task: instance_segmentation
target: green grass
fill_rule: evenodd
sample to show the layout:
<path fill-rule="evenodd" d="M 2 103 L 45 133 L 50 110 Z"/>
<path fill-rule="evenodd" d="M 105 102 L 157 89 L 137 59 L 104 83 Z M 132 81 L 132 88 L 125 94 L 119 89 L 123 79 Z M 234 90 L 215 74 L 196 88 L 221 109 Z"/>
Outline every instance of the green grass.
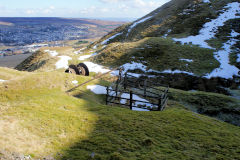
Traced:
<path fill-rule="evenodd" d="M 182 104 L 187 108 L 195 112 L 196 112 L 214 117 L 227 122 L 230 123 L 240 126 L 240 117 L 239 119 L 240 114 L 240 110 L 239 106 L 240 104 L 240 100 L 224 95 L 215 93 L 204 92 L 198 91 L 186 91 L 175 89 L 170 89 L 169 94 L 169 98 Z"/>
<path fill-rule="evenodd" d="M 142 63 L 147 66 L 151 69 L 156 69 L 154 70 L 162 71 L 167 69 L 176 70 L 176 69 L 195 73 L 197 75 L 204 75 L 210 72 L 215 68 L 219 67 L 219 63 L 213 56 L 213 50 L 200 48 L 196 46 L 192 45 L 185 45 L 177 44 L 170 39 L 161 38 L 157 38 L 151 37 L 153 38 L 146 38 L 142 40 L 136 42 L 122 43 L 114 43 L 110 44 L 107 48 L 101 51 L 98 56 L 95 57 L 94 60 L 99 63 L 109 66 L 119 66 L 132 61 Z M 194 62 L 189 62 L 178 60 L 180 59 L 190 59 Z"/>
<path fill-rule="evenodd" d="M 11 79 L 25 76 L 29 73 L 26 72 L 20 72 L 16 70 L 7 68 L 0 67 L 0 79 L 8 80 Z"/>
<path fill-rule="evenodd" d="M 104 95 L 96 95 L 92 93 L 84 87 L 80 88 L 70 94 L 63 92 L 74 86 L 71 81 L 76 79 L 80 83 L 90 79 L 92 77 L 85 77 L 57 72 L 49 72 L 47 73 L 28 73 L 29 75 L 18 79 L 17 81 L 13 80 L 4 83 L 0 88 L 0 99 L 1 103 L 0 116 L 1 114 L 0 123 L 10 126 L 0 130 L 0 150 L 5 149 L 9 151 L 26 155 L 31 155 L 35 158 L 52 157 L 59 159 L 91 159 L 91 155 L 96 159 L 238 159 L 240 150 L 240 128 L 209 117 L 197 114 L 187 110 L 181 105 L 174 101 L 170 101 L 166 110 L 162 112 L 137 112 L 122 108 L 104 105 Z M 108 82 L 102 80 L 93 82 L 90 84 L 108 84 Z M 0 73 L 2 74 L 7 71 L 0 68 Z M 13 129 L 17 129 L 18 133 Z"/>
<path fill-rule="evenodd" d="M 83 40 L 79 40 L 81 41 L 77 41 L 75 44 L 75 45 L 79 45 L 88 43 L 90 42 Z"/>

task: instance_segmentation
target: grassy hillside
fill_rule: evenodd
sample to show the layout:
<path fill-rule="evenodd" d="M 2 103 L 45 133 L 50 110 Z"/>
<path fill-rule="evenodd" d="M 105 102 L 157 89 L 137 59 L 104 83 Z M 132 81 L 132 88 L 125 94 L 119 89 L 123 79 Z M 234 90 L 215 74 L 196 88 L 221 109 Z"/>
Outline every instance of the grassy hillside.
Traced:
<path fill-rule="evenodd" d="M 150 69 L 161 71 L 170 69 L 171 70 L 177 70 L 175 69 L 191 72 L 197 75 L 202 76 L 210 72 L 215 68 L 219 67 L 219 63 L 213 56 L 213 50 L 200 48 L 196 46 L 182 45 L 176 43 L 170 39 L 153 37 L 151 38 L 145 38 L 139 41 L 135 42 L 117 43 L 113 43 L 109 45 L 105 48 L 99 52 L 98 56 L 94 57 L 94 60 L 99 63 L 109 66 L 119 66 L 132 61 L 144 64 Z M 191 59 L 192 62 L 183 61 L 180 59 Z"/>
<path fill-rule="evenodd" d="M 52 48 L 48 47 L 46 48 L 42 48 L 34 53 L 33 54 L 18 65 L 14 68 L 20 71 L 26 71 L 30 72 L 37 71 L 41 72 L 44 71 L 52 71 L 56 69 L 56 65 L 55 67 L 56 62 L 60 59 L 58 56 L 68 56 L 76 58 L 76 55 L 73 53 L 74 49 L 75 48 L 69 47 L 56 47 Z M 58 53 L 58 55 L 53 57 L 48 53 L 44 51 L 48 49 L 59 52 Z"/>
<path fill-rule="evenodd" d="M 170 89 L 168 106 L 161 112 L 141 112 L 133 111 L 117 106 L 105 106 L 105 95 L 96 95 L 83 86 L 70 93 L 65 92 L 75 86 L 72 81 L 77 80 L 79 84 L 89 80 L 98 73 L 91 73 L 89 77 L 78 76 L 64 73 L 64 69 L 56 70 L 56 63 L 62 55 L 69 56 L 73 59 L 68 62 L 75 64 L 82 62 L 78 57 L 98 53 L 89 60 L 111 67 L 120 66 L 127 63 L 134 62 L 143 64 L 149 69 L 160 71 L 167 70 L 175 71 L 179 70 L 187 72 L 194 73 L 195 77 L 178 73 L 174 78 L 170 72 L 165 78 L 161 73 L 149 72 L 145 74 L 160 74 L 152 80 L 175 84 L 186 90 L 197 89 L 215 91 L 219 84 L 226 87 L 238 88 L 238 84 L 224 79 L 205 79 L 198 77 L 205 75 L 221 65 L 214 57 L 214 53 L 222 47 L 230 34 L 232 25 L 237 28 L 237 21 L 229 22 L 217 31 L 215 39 L 210 39 L 209 44 L 217 49 L 204 49 L 191 44 L 181 44 L 172 40 L 173 37 L 182 37 L 192 35 L 196 35 L 203 25 L 210 19 L 218 16 L 219 12 L 230 0 L 216 0 L 209 4 L 198 0 L 174 0 L 142 18 L 153 17 L 129 29 L 134 23 L 125 24 L 111 32 L 98 41 L 90 45 L 82 53 L 75 54 L 77 50 L 70 47 L 49 48 L 57 51 L 60 55 L 52 56 L 44 52 L 45 48 L 37 52 L 17 66 L 17 70 L 32 72 L 22 72 L 0 67 L 0 79 L 8 80 L 0 83 L 0 159 L 16 159 L 29 155 L 35 159 L 100 159 L 104 160 L 145 159 L 200 159 L 240 159 L 240 128 L 236 125 L 240 125 L 239 90 L 228 90 L 235 98 L 215 93 Z M 93 81 L 87 85 L 97 84 L 106 86 L 115 78 L 109 75 L 102 79 Z M 238 42 L 235 47 L 236 51 L 230 55 L 232 64 L 239 65 L 236 61 Z M 135 69 L 135 73 L 143 73 L 142 69 Z M 82 45 L 72 41 L 72 45 Z M 115 37 L 110 38 L 117 33 L 122 33 Z M 108 39 L 107 43 L 101 43 Z M 219 89 L 225 91 L 223 87 Z"/>
<path fill-rule="evenodd" d="M 185 37 L 191 35 L 197 35 L 199 31 L 203 26 L 207 22 L 217 17 L 221 12 L 221 11 L 225 5 L 236 0 L 219 0 L 211 1 L 211 3 L 203 3 L 202 0 L 173 0 L 159 8 L 139 19 L 143 19 L 147 17 L 153 17 L 137 25 L 130 32 L 128 30 L 132 23 L 126 25 L 126 24 L 116 29 L 112 32 L 106 36 L 99 40 L 99 42 L 104 40 L 104 39 L 108 38 L 117 33 L 124 33 L 112 40 L 108 42 L 111 42 L 134 41 L 139 40 L 145 37 L 160 37 L 166 34 L 170 37 Z M 232 28 L 232 26 L 228 26 L 228 28 Z"/>
<path fill-rule="evenodd" d="M 10 80 L 0 85 L 0 127 L 0 156 L 8 160 L 14 152 L 14 155 L 30 155 L 34 158 L 45 158 L 49 159 L 54 157 L 58 159 L 167 159 L 239 159 L 240 128 L 187 110 L 177 102 L 170 101 L 166 110 L 162 112 L 137 112 L 122 108 L 107 106 L 104 105 L 104 96 L 96 95 L 92 93 L 84 87 L 77 90 L 70 94 L 63 92 L 74 86 L 71 81 L 77 80 L 81 83 L 91 78 L 66 74 L 58 72 L 36 73 L 31 73 L 19 72 L 0 67 L 0 78 L 4 78 Z M 101 79 L 100 81 L 91 82 L 94 84 L 109 84 Z M 7 73 L 7 77 L 2 77 L 5 73 Z"/>
<path fill-rule="evenodd" d="M 212 117 L 216 117 L 216 118 L 226 122 L 240 126 L 240 100 L 235 98 L 220 94 L 204 92 L 196 91 L 185 91 L 171 88 L 169 92 L 169 98 L 183 105 L 190 110 L 198 113 L 207 115 Z"/>
<path fill-rule="evenodd" d="M 131 57 L 134 51 L 136 59 L 142 57 L 147 59 L 146 63 L 149 68 L 160 70 L 167 69 L 173 70 L 178 69 L 183 71 L 192 72 L 198 76 L 202 76 L 210 72 L 219 67 L 219 63 L 214 56 L 217 51 L 221 50 L 223 46 L 228 40 L 232 39 L 231 35 L 232 31 L 239 33 L 239 18 L 227 20 L 223 26 L 217 27 L 216 31 L 214 31 L 215 36 L 209 39 L 208 42 L 209 46 L 213 47 L 212 51 L 195 46 L 191 44 L 177 45 L 172 41 L 171 43 L 170 39 L 175 38 L 180 38 L 198 35 L 204 24 L 218 17 L 227 8 L 223 8 L 229 3 L 239 1 L 234 0 L 211 1 L 211 3 L 205 3 L 201 0 L 172 0 L 154 11 L 132 23 L 126 24 L 116 29 L 100 39 L 88 47 L 98 46 L 99 52 L 104 54 L 97 59 L 97 61 L 107 64 L 117 65 L 124 62 L 125 58 L 128 58 L 128 61 L 135 59 Z M 237 54 L 239 51 L 239 41 L 231 47 L 232 50 L 229 57 L 230 59 L 230 64 L 240 68 L 239 64 L 237 61 Z M 187 57 L 189 59 L 194 60 L 194 63 L 185 63 L 183 62 L 179 63 L 178 60 L 183 57 Z M 148 46 L 148 41 L 156 41 L 153 48 L 146 47 Z M 107 45 L 106 49 L 102 51 L 103 42 Z M 149 58 L 150 56 L 154 57 L 154 64 Z M 148 54 L 148 57 L 142 55 L 142 53 Z M 234 38 L 239 40 L 239 35 Z M 102 58 L 107 59 L 106 63 Z M 105 57 L 107 54 L 110 58 Z M 157 61 L 155 61 L 155 57 L 157 57 Z M 146 39 L 153 39 L 147 41 Z"/>

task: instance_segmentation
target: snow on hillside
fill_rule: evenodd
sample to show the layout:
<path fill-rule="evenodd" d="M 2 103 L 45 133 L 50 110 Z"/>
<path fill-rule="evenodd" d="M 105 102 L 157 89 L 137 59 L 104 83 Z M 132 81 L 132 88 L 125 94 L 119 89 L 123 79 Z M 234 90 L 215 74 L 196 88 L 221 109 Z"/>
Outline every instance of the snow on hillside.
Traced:
<path fill-rule="evenodd" d="M 164 73 L 177 74 L 182 73 L 190 75 L 194 75 L 194 73 L 183 71 L 177 70 L 171 71 L 173 70 L 165 70 L 160 73 Z"/>
<path fill-rule="evenodd" d="M 45 50 L 43 51 L 50 54 L 50 56 L 55 57 L 57 57 L 55 56 L 59 57 L 60 59 L 60 61 L 59 59 L 55 65 L 57 70 L 58 69 L 64 68 L 67 69 L 68 67 L 68 61 L 71 60 L 72 60 L 72 58 L 68 56 L 57 56 L 58 55 L 60 54 L 55 50 Z"/>
<path fill-rule="evenodd" d="M 209 22 L 206 23 L 200 31 L 200 34 L 195 36 L 190 36 L 185 38 L 181 38 L 179 39 L 175 38 L 172 40 L 179 41 L 183 44 L 186 43 L 191 43 L 195 45 L 199 45 L 200 47 L 213 49 L 215 48 L 210 47 L 206 41 L 211 39 L 214 38 L 215 34 L 217 33 L 218 27 L 223 26 L 224 26 L 224 23 L 231 19 L 240 18 L 240 3 L 236 2 L 233 2 L 224 7 L 224 10 L 221 11 L 224 12 L 220 14 L 218 18 L 214 19 Z M 229 64 L 230 63 L 229 58 L 229 54 L 231 51 L 231 46 L 232 46 L 239 40 L 233 39 L 240 34 L 232 30 L 231 37 L 231 39 L 223 45 L 223 49 L 214 53 L 214 57 L 220 62 L 220 67 L 215 69 L 210 73 L 205 76 L 206 78 L 219 77 L 225 78 L 228 79 L 232 79 L 233 75 L 237 75 L 239 71 L 239 69 L 238 68 L 234 66 Z M 206 2 L 210 2 L 208 1 L 203 1 Z"/>
<path fill-rule="evenodd" d="M 54 50 L 54 51 L 49 50 L 45 50 L 43 51 L 48 53 L 53 57 L 54 57 L 58 55 L 58 52 Z"/>
<path fill-rule="evenodd" d="M 84 53 L 82 51 L 86 49 L 86 47 L 84 48 L 79 49 L 81 50 L 75 51 L 74 52 L 75 54 L 79 54 Z"/>
<path fill-rule="evenodd" d="M 118 33 L 105 40 L 100 44 L 105 45 L 109 42 L 107 41 L 109 41 L 122 34 L 124 33 Z"/>
<path fill-rule="evenodd" d="M 231 19 L 240 18 L 240 3 L 236 2 L 233 2 L 226 5 L 219 16 L 215 19 L 210 20 L 210 22 L 207 22 L 199 32 L 199 35 L 186 37 L 187 38 L 179 38 L 181 39 L 174 38 L 175 41 L 179 41 L 183 43 L 191 43 L 195 45 L 199 45 L 200 47 L 213 49 L 215 48 L 210 47 L 206 41 L 213 38 L 217 32 L 219 27 L 224 26 L 224 23 Z M 207 74 L 205 77 L 209 78 L 214 77 L 232 78 L 232 76 L 237 74 L 239 70 L 236 67 L 229 64 L 229 54 L 231 51 L 231 46 L 235 44 L 236 40 L 232 39 L 223 45 L 223 50 L 216 51 L 214 56 L 220 63 L 220 67 L 212 71 L 212 73 Z M 124 69 L 124 73 L 130 70 L 134 70 L 138 69 L 144 72 L 143 74 L 129 73 L 133 76 L 138 77 L 146 73 L 164 73 L 177 74 L 182 73 L 194 76 L 194 73 L 178 70 L 172 70 L 168 69 L 161 71 L 151 69 L 147 69 L 147 66 L 140 63 L 132 62 L 120 66 Z M 89 62 L 85 62 L 90 69 L 90 72 L 105 73 L 109 71 L 109 69 L 105 69 L 103 66 Z M 151 19 L 155 15 L 151 15 L 136 21 L 129 26 L 127 36 L 132 30 L 135 27 L 139 24 Z M 105 46 L 109 41 L 124 33 L 121 32 L 116 34 L 100 43 Z M 96 54 L 91 55 L 86 55 L 79 57 L 79 60 L 85 60 L 91 57 Z M 194 61 L 191 59 L 182 59 L 184 58 L 178 60 L 186 62 L 191 63 Z M 236 37 L 239 33 L 238 33 L 233 30 L 231 34 L 232 37 Z M 118 75 L 119 71 L 114 71 L 110 73 L 113 75 Z M 203 0 L 204 3 L 210 3 L 210 0 Z M 238 57 L 237 61 L 240 61 L 240 54 Z M 156 75 L 154 75 L 147 75 L 152 77 Z M 168 33 L 172 31 L 168 30 Z M 95 49 L 98 46 L 94 46 Z M 168 36 L 166 34 L 164 37 Z"/>
<path fill-rule="evenodd" d="M 57 56 L 61 59 L 55 64 L 56 68 L 56 69 L 60 69 L 63 68 L 67 69 L 68 67 L 68 61 L 71 60 L 72 60 L 72 58 L 68 56 Z"/>
<path fill-rule="evenodd" d="M 132 29 L 137 26 L 137 25 L 146 21 L 153 17 L 154 16 L 151 16 L 144 18 L 135 22 L 129 27 L 127 35 L 128 36 Z"/>
<path fill-rule="evenodd" d="M 227 10 L 222 10 L 223 13 L 219 15 L 219 17 L 210 21 L 211 22 L 207 22 L 199 32 L 200 34 L 195 36 L 191 36 L 184 38 L 179 38 L 181 39 L 174 38 L 175 41 L 180 41 L 182 44 L 191 42 L 193 44 L 198 45 L 204 48 L 208 48 L 212 49 L 212 47 L 210 47 L 206 41 L 214 37 L 217 32 L 218 28 L 218 27 L 223 26 L 225 22 L 231 19 L 240 18 L 240 16 L 235 14 L 240 13 L 240 3 L 236 2 L 234 2 L 229 4 L 223 8 Z"/>
<path fill-rule="evenodd" d="M 194 61 L 190 59 L 189 59 L 178 59 L 181 61 L 189 62 L 190 63 Z"/>
<path fill-rule="evenodd" d="M 87 88 L 88 89 L 92 91 L 93 93 L 98 94 L 106 94 L 107 92 L 106 91 L 106 87 L 98 85 L 88 85 Z"/>
<path fill-rule="evenodd" d="M 210 0 L 203 0 L 204 3 L 210 3 Z"/>
<path fill-rule="evenodd" d="M 240 54 L 236 55 L 238 56 L 237 61 L 239 64 L 240 62 Z"/>
<path fill-rule="evenodd" d="M 137 63 L 132 61 L 131 63 L 126 63 L 120 67 L 124 69 L 123 73 L 124 75 L 127 71 L 134 70 L 138 69 L 144 72 L 145 73 L 170 73 L 171 74 L 182 73 L 190 75 L 194 75 L 194 73 L 186 72 L 187 71 L 173 70 L 175 71 L 169 70 L 159 71 L 151 69 L 148 69 L 147 71 L 147 66 L 146 66 L 141 63 Z M 142 76 L 143 74 L 129 73 L 127 74 L 131 75 L 135 77 L 139 77 Z M 114 75 L 118 75 L 119 73 L 119 71 L 113 71 L 112 74 Z M 155 77 L 155 75 L 147 75 L 147 76 L 151 77 Z M 145 77 L 146 75 L 144 74 L 144 75 Z"/>
<path fill-rule="evenodd" d="M 106 73 L 110 71 L 109 69 L 105 69 L 103 66 L 90 62 L 84 62 L 84 64 L 88 67 L 89 71 L 89 72 L 102 73 Z"/>
<path fill-rule="evenodd" d="M 110 71 L 110 70 L 105 68 L 104 66 L 98 64 L 92 63 L 94 62 L 85 61 L 84 64 L 88 67 L 89 71 L 89 72 L 102 73 L 106 73 Z M 80 60 L 82 60 L 83 61 L 87 59 L 96 55 L 98 54 L 96 53 L 92 53 L 94 54 L 81 56 L 77 59 Z"/>
<path fill-rule="evenodd" d="M 79 60 L 84 60 L 94 56 L 98 54 L 96 53 L 92 53 L 94 54 L 81 56 L 80 55 Z"/>
<path fill-rule="evenodd" d="M 208 74 L 204 77 L 209 78 L 216 77 L 220 77 L 228 79 L 232 79 L 233 77 L 233 75 L 237 75 L 239 71 L 239 69 L 238 68 L 234 66 L 229 64 L 230 63 L 229 58 L 229 54 L 231 51 L 231 46 L 233 46 L 236 42 L 237 40 L 232 39 L 225 43 L 223 47 L 224 49 L 217 52 L 215 52 L 215 57 L 220 63 L 220 67 L 215 69 L 209 74 Z"/>

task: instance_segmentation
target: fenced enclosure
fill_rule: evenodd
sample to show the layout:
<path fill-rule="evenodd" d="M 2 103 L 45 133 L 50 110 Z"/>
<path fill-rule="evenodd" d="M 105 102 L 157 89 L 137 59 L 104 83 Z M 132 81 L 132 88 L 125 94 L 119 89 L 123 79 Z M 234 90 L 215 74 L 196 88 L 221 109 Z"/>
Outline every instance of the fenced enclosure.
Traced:
<path fill-rule="evenodd" d="M 120 71 L 117 81 L 111 85 L 112 86 L 107 87 L 106 102 L 107 105 L 119 105 L 123 106 L 128 107 L 132 110 L 141 110 L 158 111 L 162 111 L 166 107 L 168 100 L 168 92 L 169 88 L 170 87 L 161 85 L 147 79 L 137 78 L 127 73 L 126 72 L 123 76 Z"/>

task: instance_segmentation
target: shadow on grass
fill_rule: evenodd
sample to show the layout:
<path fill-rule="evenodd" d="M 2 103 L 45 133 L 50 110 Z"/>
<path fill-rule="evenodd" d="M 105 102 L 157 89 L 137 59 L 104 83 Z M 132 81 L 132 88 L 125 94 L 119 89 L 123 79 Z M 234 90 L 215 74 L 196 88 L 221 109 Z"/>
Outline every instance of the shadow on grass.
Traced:
<path fill-rule="evenodd" d="M 89 91 L 87 94 L 75 94 L 75 96 L 87 100 L 86 109 L 98 116 L 98 120 L 93 131 L 89 134 L 88 139 L 82 140 L 69 147 L 67 150 L 63 151 L 63 155 L 58 158 L 63 160 L 70 159 L 111 159 L 115 160 L 124 159 L 212 159 L 220 158 L 225 159 L 235 159 L 239 158 L 240 140 L 240 129 L 237 127 L 182 109 L 182 107 L 172 102 L 169 103 L 170 108 L 162 112 L 137 112 L 117 107 L 101 105 L 97 103 L 100 103 L 104 104 L 104 96 L 98 96 L 95 100 Z"/>

